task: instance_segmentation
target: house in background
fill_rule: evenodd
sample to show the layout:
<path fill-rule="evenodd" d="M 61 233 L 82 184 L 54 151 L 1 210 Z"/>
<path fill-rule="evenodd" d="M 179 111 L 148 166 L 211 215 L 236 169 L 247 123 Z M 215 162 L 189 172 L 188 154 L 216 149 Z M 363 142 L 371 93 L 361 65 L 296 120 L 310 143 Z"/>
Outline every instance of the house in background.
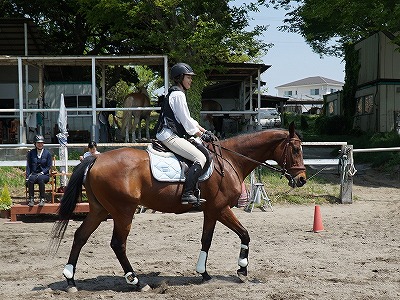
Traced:
<path fill-rule="evenodd" d="M 323 96 L 329 94 L 342 90 L 344 83 L 342 82 L 320 76 L 316 76 L 312 77 L 309 77 L 285 84 L 275 87 L 278 91 L 278 96 L 283 97 L 287 97 L 288 101 L 286 102 L 285 111 L 298 113 L 309 112 L 311 108 L 316 108 L 317 112 L 321 109 L 324 103 Z"/>
<path fill-rule="evenodd" d="M 367 132 L 389 132 L 395 130 L 400 133 L 400 57 L 399 46 L 393 43 L 393 35 L 386 32 L 378 32 L 355 43 L 355 50 L 358 51 L 358 59 L 360 66 L 357 85 L 356 98 L 356 110 L 354 118 L 353 128 L 358 128 Z M 329 95 L 325 97 L 326 108 L 326 115 L 329 116 L 343 114 L 343 96 L 340 92 Z"/>

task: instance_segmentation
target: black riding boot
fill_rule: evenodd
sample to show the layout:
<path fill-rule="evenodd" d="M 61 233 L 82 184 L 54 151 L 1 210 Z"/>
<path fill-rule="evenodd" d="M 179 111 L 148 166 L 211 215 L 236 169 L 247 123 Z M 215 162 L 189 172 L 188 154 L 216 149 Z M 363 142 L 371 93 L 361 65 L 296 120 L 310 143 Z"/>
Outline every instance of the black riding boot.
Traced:
<path fill-rule="evenodd" d="M 187 173 L 186 178 L 184 189 L 181 200 L 182 204 L 196 204 L 198 201 L 197 197 L 194 194 L 194 190 L 198 181 L 199 178 L 202 172 L 202 168 L 200 164 L 196 162 L 189 169 Z"/>

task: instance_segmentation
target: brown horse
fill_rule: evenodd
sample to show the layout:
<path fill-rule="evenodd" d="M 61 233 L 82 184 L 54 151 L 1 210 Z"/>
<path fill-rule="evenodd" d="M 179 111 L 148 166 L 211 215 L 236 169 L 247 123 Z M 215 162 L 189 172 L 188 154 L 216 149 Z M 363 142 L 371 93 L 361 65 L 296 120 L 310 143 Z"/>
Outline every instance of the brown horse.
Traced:
<path fill-rule="evenodd" d="M 141 121 L 145 120 L 146 139 L 149 140 L 150 139 L 149 128 L 150 116 L 151 110 L 123 110 L 121 132 L 125 137 L 125 142 L 129 142 L 129 134 L 131 130 L 132 137 L 131 141 L 136 143 L 136 130 L 138 130 L 138 137 L 140 141 L 142 139 L 141 132 Z M 149 107 L 150 105 L 150 99 L 147 91 L 144 87 L 138 92 L 129 94 L 125 99 L 123 105 L 126 108 L 134 107 L 132 108 Z M 133 117 L 133 127 L 132 124 L 132 115 Z"/>
<path fill-rule="evenodd" d="M 71 290 L 76 290 L 74 278 L 75 269 L 80 252 L 90 236 L 107 216 L 111 215 L 114 220 L 114 227 L 111 245 L 123 269 L 127 283 L 139 290 L 149 286 L 140 283 L 126 255 L 126 243 L 134 214 L 139 204 L 160 212 L 183 213 L 193 210 L 192 205 L 181 205 L 182 183 L 160 182 L 154 179 L 151 173 L 148 153 L 143 150 L 128 148 L 121 148 L 87 158 L 75 168 L 61 202 L 59 213 L 60 220 L 55 223 L 52 234 L 51 251 L 57 250 L 79 197 L 84 183 L 91 210 L 74 235 L 74 240 L 68 261 L 63 273 Z M 306 177 L 300 138 L 295 134 L 293 122 L 287 131 L 280 129 L 269 130 L 241 135 L 221 141 L 219 147 L 212 148 L 214 144 L 207 145 L 213 154 L 214 164 L 214 171 L 208 179 L 200 183 L 201 194 L 207 201 L 195 209 L 203 211 L 204 218 L 201 242 L 202 246 L 196 268 L 197 272 L 201 274 L 204 281 L 212 279 L 206 270 L 207 257 L 211 244 L 216 222 L 220 222 L 237 234 L 241 242 L 237 273 L 240 279 L 246 279 L 250 238 L 247 231 L 232 212 L 231 207 L 235 206 L 241 193 L 241 185 L 245 178 L 259 165 L 265 165 L 282 172 L 289 180 L 289 186 L 300 187 L 306 183 Z M 275 160 L 282 169 L 265 164 L 265 160 Z"/>

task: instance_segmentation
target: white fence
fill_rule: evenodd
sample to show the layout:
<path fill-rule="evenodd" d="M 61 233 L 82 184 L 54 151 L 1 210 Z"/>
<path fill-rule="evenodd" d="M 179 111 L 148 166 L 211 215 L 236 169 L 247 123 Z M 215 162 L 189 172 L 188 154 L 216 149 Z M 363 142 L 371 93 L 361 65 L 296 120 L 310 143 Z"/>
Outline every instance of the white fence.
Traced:
<path fill-rule="evenodd" d="M 341 146 L 341 155 L 336 158 L 318 158 L 304 159 L 304 164 L 307 166 L 313 165 L 322 166 L 338 166 L 338 171 L 339 171 L 341 180 L 340 185 L 340 199 L 341 203 L 352 203 L 352 193 L 353 177 L 356 171 L 354 167 L 353 153 L 374 152 L 400 151 L 400 147 L 378 148 L 354 149 L 352 145 L 347 145 L 347 142 L 304 142 L 301 144 L 305 147 L 332 147 Z M 18 160 L 13 161 L 7 160 L 9 161 L 0 161 L 0 167 L 9 166 L 17 166 L 22 167 L 26 166 L 26 161 Z M 68 160 L 68 166 L 76 166 L 81 161 L 77 160 Z M 137 144 L 117 144 L 121 147 L 130 147 L 137 146 Z M 64 165 L 60 160 L 56 160 L 55 164 L 59 167 Z M 267 163 L 272 165 L 276 165 L 276 162 L 268 160 Z M 146 143 L 142 143 L 138 146 L 142 147 L 146 146 Z M 101 144 L 104 146 L 112 146 L 115 144 Z"/>

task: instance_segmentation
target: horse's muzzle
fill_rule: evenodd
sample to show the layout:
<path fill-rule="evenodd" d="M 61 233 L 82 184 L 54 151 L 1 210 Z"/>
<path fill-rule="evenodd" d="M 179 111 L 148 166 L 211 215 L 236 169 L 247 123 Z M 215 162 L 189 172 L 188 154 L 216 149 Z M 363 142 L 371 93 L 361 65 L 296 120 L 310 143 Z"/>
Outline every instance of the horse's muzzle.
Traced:
<path fill-rule="evenodd" d="M 297 187 L 301 187 L 306 184 L 307 180 L 306 179 L 306 175 L 303 171 L 295 176 L 294 177 L 289 175 L 285 175 L 288 180 L 288 185 L 292 187 L 293 188 Z"/>

